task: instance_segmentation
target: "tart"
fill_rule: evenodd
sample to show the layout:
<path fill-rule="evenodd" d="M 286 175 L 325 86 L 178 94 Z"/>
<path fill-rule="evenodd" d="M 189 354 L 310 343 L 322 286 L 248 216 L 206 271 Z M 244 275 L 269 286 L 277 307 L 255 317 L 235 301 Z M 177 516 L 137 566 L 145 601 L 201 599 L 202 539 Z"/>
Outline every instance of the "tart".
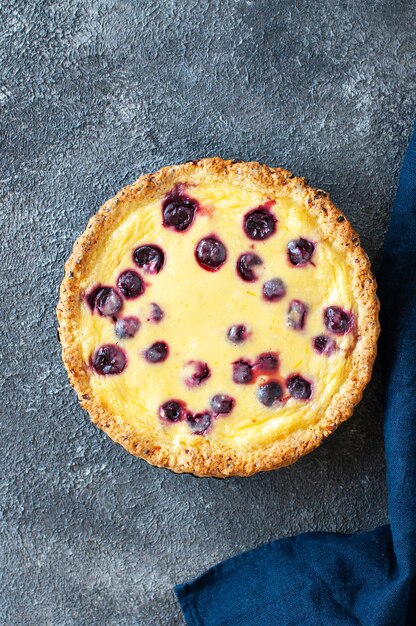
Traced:
<path fill-rule="evenodd" d="M 210 158 L 169 167 L 141 177 L 103 205 L 77 241 L 66 265 L 57 312 L 64 365 L 81 403 L 97 426 L 131 453 L 155 465 L 200 476 L 244 476 L 285 466 L 317 447 L 342 422 L 350 417 L 370 378 L 379 330 L 376 286 L 366 254 L 345 215 L 334 206 L 325 191 L 312 189 L 305 181 L 284 170 L 259 164 Z"/>

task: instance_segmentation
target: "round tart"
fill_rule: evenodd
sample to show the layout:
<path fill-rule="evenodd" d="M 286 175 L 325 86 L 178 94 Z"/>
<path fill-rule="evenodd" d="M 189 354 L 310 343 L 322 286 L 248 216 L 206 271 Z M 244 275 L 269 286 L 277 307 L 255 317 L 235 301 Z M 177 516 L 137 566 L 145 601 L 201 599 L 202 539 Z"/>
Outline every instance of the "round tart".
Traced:
<path fill-rule="evenodd" d="M 67 262 L 58 305 L 59 330 L 64 363 L 82 406 L 89 412 L 93 422 L 129 451 L 155 465 L 203 476 L 247 475 L 288 465 L 312 450 L 350 416 L 370 378 L 379 330 L 376 286 L 367 257 L 345 215 L 336 208 L 324 191 L 314 189 L 287 171 L 258 164 L 210 158 L 166 168 L 144 176 L 109 200 L 90 221 Z"/>

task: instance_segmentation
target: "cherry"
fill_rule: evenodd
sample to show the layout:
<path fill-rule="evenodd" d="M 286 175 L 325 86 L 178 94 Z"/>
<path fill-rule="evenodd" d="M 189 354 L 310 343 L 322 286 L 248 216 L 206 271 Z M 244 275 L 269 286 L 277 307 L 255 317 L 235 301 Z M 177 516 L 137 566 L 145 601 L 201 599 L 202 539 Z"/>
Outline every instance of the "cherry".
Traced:
<path fill-rule="evenodd" d="M 302 266 L 306 264 L 310 261 L 315 250 L 315 246 L 313 242 L 303 238 L 298 239 L 290 241 L 287 246 L 289 259 L 292 265 L 297 266 Z"/>
<path fill-rule="evenodd" d="M 227 256 L 226 248 L 222 242 L 215 236 L 201 239 L 196 248 L 195 253 L 196 258 L 200 266 L 209 271 L 216 271 L 225 263 Z"/>
<path fill-rule="evenodd" d="M 245 233 L 250 239 L 257 240 L 264 240 L 270 237 L 276 231 L 276 219 L 270 211 L 263 207 L 259 207 L 259 208 L 252 210 L 245 215 L 243 225 Z"/>
<path fill-rule="evenodd" d="M 186 231 L 193 223 L 198 206 L 196 201 L 182 193 L 173 192 L 164 201 L 162 206 L 163 220 L 164 226 L 180 232 Z"/>
<path fill-rule="evenodd" d="M 311 383 L 299 375 L 294 375 L 289 377 L 286 383 L 286 385 L 291 396 L 296 399 L 302 400 L 306 400 L 310 398 L 312 392 L 312 388 Z"/>
<path fill-rule="evenodd" d="M 218 394 L 211 398 L 210 402 L 210 406 L 212 410 L 215 414 L 229 414 L 232 410 L 235 404 L 235 400 L 231 396 Z"/>
<path fill-rule="evenodd" d="M 231 343 L 236 344 L 234 345 L 243 343 L 247 340 L 248 336 L 248 331 L 246 326 L 242 324 L 237 324 L 239 325 L 234 325 L 229 328 L 227 333 L 227 337 Z"/>
<path fill-rule="evenodd" d="M 253 378 L 252 365 L 248 362 L 242 359 L 233 363 L 233 381 L 238 384 L 247 384 L 251 382 Z"/>
<path fill-rule="evenodd" d="M 120 274 L 117 280 L 117 285 L 120 291 L 126 299 L 131 299 L 135 298 L 144 293 L 144 284 L 141 278 L 137 272 L 133 270 L 126 270 Z"/>
<path fill-rule="evenodd" d="M 336 342 L 331 338 L 324 335 L 321 335 L 313 338 L 312 343 L 314 348 L 317 353 L 327 355 L 325 356 L 330 356 L 337 347 Z"/>
<path fill-rule="evenodd" d="M 324 322 L 327 329 L 331 332 L 338 334 L 346 334 L 352 329 L 353 325 L 353 318 L 352 314 L 348 313 L 340 307 L 335 306 L 331 306 L 326 308 L 324 312 Z"/>
<path fill-rule="evenodd" d="M 255 253 L 248 252 L 243 254 L 238 258 L 236 268 L 239 275 L 244 281 L 248 282 L 252 282 L 256 281 L 258 277 L 257 277 L 252 268 L 255 266 L 261 265 L 263 262 L 261 258 Z"/>
<path fill-rule="evenodd" d="M 267 353 L 263 353 L 259 355 L 254 365 L 257 369 L 264 372 L 267 371 L 276 371 L 279 363 L 277 354 L 272 352 Z"/>
<path fill-rule="evenodd" d="M 210 369 L 206 363 L 199 361 L 191 361 L 187 364 L 194 370 L 190 375 L 185 378 L 185 384 L 190 388 L 195 387 L 200 385 L 208 379 L 211 375 Z"/>
<path fill-rule="evenodd" d="M 286 287 L 283 281 L 279 278 L 275 278 L 269 280 L 264 283 L 262 291 L 264 299 L 270 302 L 276 302 L 282 299 L 286 294 Z"/>
<path fill-rule="evenodd" d="M 151 303 L 151 310 L 149 318 L 147 318 L 147 321 L 151 322 L 156 323 L 160 322 L 163 318 L 164 317 L 164 313 L 160 306 L 159 305 L 155 303 Z"/>
<path fill-rule="evenodd" d="M 162 420 L 173 423 L 180 421 L 185 418 L 184 407 L 184 403 L 180 401 L 176 400 L 169 400 L 162 405 L 159 409 L 159 414 Z"/>
<path fill-rule="evenodd" d="M 98 312 L 102 316 L 109 317 L 113 317 L 121 310 L 122 306 L 122 300 L 120 296 L 116 290 L 110 287 L 103 287 L 96 291 L 94 299 L 94 307 Z"/>
<path fill-rule="evenodd" d="M 110 344 L 99 346 L 98 348 L 94 353 L 91 359 L 92 366 L 98 375 L 113 375 L 122 373 L 127 364 L 127 358 L 125 352 L 118 346 Z"/>
<path fill-rule="evenodd" d="M 208 411 L 195 414 L 189 414 L 187 417 L 187 421 L 190 426 L 193 433 L 197 435 L 201 435 L 205 434 L 211 425 L 211 415 Z"/>
<path fill-rule="evenodd" d="M 140 326 L 140 322 L 137 317 L 132 316 L 118 319 L 115 325 L 115 332 L 116 336 L 120 339 L 129 338 L 133 338 L 137 332 Z"/>
<path fill-rule="evenodd" d="M 157 363 L 165 361 L 168 355 L 169 351 L 168 345 L 164 341 L 160 341 L 153 344 L 145 351 L 144 356 L 147 361 L 151 363 Z"/>
<path fill-rule="evenodd" d="M 164 253 L 160 247 L 156 245 L 142 245 L 135 249 L 133 253 L 133 259 L 137 266 L 143 269 L 144 272 L 151 274 L 156 274 L 160 272 L 165 262 L 165 257 Z"/>
<path fill-rule="evenodd" d="M 270 407 L 276 405 L 282 398 L 282 386 L 277 382 L 273 381 L 264 384 L 260 386 L 257 392 L 257 396 L 260 402 L 265 406 Z"/>
<path fill-rule="evenodd" d="M 288 326 L 296 330 L 303 330 L 306 320 L 308 309 L 307 305 L 302 302 L 298 300 L 292 300 L 289 305 L 287 317 L 287 326 Z"/>

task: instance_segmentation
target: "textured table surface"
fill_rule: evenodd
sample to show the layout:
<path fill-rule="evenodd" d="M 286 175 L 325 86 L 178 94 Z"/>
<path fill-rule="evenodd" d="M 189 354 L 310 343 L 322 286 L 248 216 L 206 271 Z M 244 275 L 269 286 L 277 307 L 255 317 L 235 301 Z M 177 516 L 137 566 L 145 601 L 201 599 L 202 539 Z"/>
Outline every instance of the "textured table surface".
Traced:
<path fill-rule="evenodd" d="M 377 264 L 403 152 L 410 132 L 415 103 L 414 52 L 412 2 L 359 0 L 310 2 L 161 0 L 157 1 L 71 0 L 4 1 L 1 6 L 0 72 L 1 140 L 1 366 L 1 558 L 0 623 L 8 626 L 169 626 L 183 623 L 170 587 L 224 558 L 268 540 L 307 530 L 358 531 L 387 521 L 379 379 L 376 374 L 353 418 L 317 451 L 290 468 L 245 479 L 215 480 L 173 475 L 131 457 L 88 422 L 67 382 L 56 337 L 55 307 L 64 264 L 74 240 L 101 203 L 140 174 L 173 163 L 209 155 L 258 160 L 287 167 L 327 191 L 352 220 L 373 262 Z"/>

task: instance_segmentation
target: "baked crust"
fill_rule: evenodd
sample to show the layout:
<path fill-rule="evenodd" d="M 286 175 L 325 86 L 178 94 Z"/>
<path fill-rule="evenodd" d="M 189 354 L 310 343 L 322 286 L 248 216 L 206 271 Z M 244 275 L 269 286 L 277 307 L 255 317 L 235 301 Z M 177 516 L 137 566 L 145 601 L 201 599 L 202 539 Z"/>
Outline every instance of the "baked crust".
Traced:
<path fill-rule="evenodd" d="M 309 187 L 306 181 L 281 168 L 271 168 L 259 163 L 234 161 L 214 157 L 163 168 L 155 173 L 143 175 L 137 181 L 121 190 L 115 197 L 106 202 L 90 220 L 85 231 L 75 243 L 72 254 L 65 265 L 65 275 L 61 285 L 57 313 L 63 361 L 71 384 L 77 393 L 81 406 L 89 412 L 92 421 L 129 452 L 144 459 L 154 465 L 180 473 L 192 473 L 198 476 L 228 477 L 233 475 L 248 476 L 260 471 L 267 471 L 289 465 L 313 450 L 343 422 L 350 417 L 371 377 L 379 329 L 378 315 L 379 304 L 376 292 L 376 282 L 371 272 L 369 260 L 362 248 L 358 237 L 343 213 L 336 208 L 325 191 Z M 107 411 L 95 400 L 77 337 L 80 308 L 80 284 L 94 262 L 94 250 L 106 233 L 111 232 L 124 218 L 130 210 L 132 202 L 138 203 L 168 192 L 173 185 L 191 176 L 199 180 L 226 178 L 231 182 L 259 187 L 272 194 L 283 187 L 292 188 L 303 195 L 307 209 L 316 220 L 323 233 L 345 251 L 345 258 L 351 269 L 352 285 L 358 310 L 357 342 L 352 354 L 352 366 L 348 377 L 333 398 L 325 413 L 316 424 L 258 449 L 237 451 L 202 437 L 195 437 L 191 444 L 178 450 L 148 434 L 140 434 L 115 415 Z"/>

